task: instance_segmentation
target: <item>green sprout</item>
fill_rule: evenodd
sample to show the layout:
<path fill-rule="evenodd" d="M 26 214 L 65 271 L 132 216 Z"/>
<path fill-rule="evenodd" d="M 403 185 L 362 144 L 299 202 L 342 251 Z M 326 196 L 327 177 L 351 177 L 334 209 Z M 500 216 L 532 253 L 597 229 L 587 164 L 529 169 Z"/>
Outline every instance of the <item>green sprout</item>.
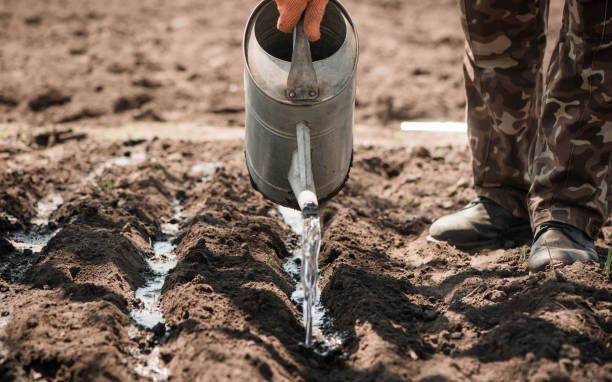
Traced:
<path fill-rule="evenodd" d="M 265 259 L 266 263 L 269 263 L 267 264 L 271 263 L 272 259 L 272 256 L 269 254 L 267 254 Z"/>
<path fill-rule="evenodd" d="M 607 259 L 605 264 L 604 266 L 603 273 L 608 277 L 610 276 L 612 264 L 612 247 L 610 247 L 608 251 Z"/>
<path fill-rule="evenodd" d="M 520 250 L 520 254 L 521 254 L 520 258 L 520 262 L 523 263 L 526 259 L 526 251 L 524 247 L 523 246 Z"/>
<path fill-rule="evenodd" d="M 19 135 L 19 139 L 20 139 L 22 143 L 29 146 L 31 142 L 30 139 L 29 134 L 25 132 L 21 132 Z"/>
<path fill-rule="evenodd" d="M 111 175 L 107 175 L 106 180 L 106 189 L 105 193 L 107 197 L 111 197 L 112 196 L 113 188 L 112 180 L 110 176 Z"/>

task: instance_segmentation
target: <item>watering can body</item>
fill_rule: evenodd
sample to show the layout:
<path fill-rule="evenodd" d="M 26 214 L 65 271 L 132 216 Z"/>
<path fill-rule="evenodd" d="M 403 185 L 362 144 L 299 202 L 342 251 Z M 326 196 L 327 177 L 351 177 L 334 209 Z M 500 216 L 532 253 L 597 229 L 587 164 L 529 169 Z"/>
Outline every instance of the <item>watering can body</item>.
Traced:
<path fill-rule="evenodd" d="M 253 185 L 269 200 L 288 207 L 299 208 L 288 178 L 293 155 L 297 149 L 296 125 L 307 126 L 309 133 L 309 145 L 313 178 L 317 196 L 320 201 L 327 200 L 340 190 L 348 177 L 352 159 L 353 141 L 353 116 L 355 100 L 355 78 L 358 56 L 358 39 L 348 12 L 335 0 L 329 1 L 321 26 L 321 40 L 310 44 L 311 66 L 316 74 L 317 90 L 300 98 L 287 88 L 292 64 L 294 37 L 276 30 L 278 12 L 274 0 L 265 0 L 256 7 L 248 21 L 243 42 L 245 61 L 244 81 L 245 91 L 245 152 L 247 167 Z"/>

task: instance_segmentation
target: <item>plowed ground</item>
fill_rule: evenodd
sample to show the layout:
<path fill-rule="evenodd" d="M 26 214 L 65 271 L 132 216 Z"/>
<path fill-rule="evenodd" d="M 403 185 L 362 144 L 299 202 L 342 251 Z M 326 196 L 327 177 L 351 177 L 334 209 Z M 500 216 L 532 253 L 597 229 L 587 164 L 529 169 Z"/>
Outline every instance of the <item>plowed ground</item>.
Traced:
<path fill-rule="evenodd" d="M 602 269 L 612 238 L 612 229 L 608 223 L 597 242 L 600 262 L 576 265 L 528 276 L 523 255 L 529 243 L 514 248 L 468 252 L 425 241 L 430 222 L 472 200 L 470 153 L 465 145 L 440 145 L 430 138 L 404 146 L 358 145 L 348 184 L 322 208 L 323 239 L 319 265 L 322 302 L 344 340 L 340 350 L 322 356 L 302 348 L 301 308 L 289 299 L 295 286 L 281 267 L 297 240 L 274 206 L 250 187 L 240 140 L 196 140 L 192 137 L 104 140 L 92 138 L 94 132 L 140 120 L 142 129 L 164 120 L 167 130 L 184 121 L 227 126 L 243 124 L 241 30 L 255 1 L 51 1 L 45 2 L 7 0 L 0 2 L 0 123 L 0 200 L 0 380 L 101 381 L 151 380 L 140 370 L 153 354 L 174 381 L 251 380 L 300 381 L 610 380 L 612 373 L 612 288 Z M 362 50 L 356 120 L 384 133 L 401 120 L 418 118 L 461 120 L 464 106 L 460 66 L 463 42 L 454 1 L 411 2 L 347 0 L 361 36 Z M 137 327 L 128 314 L 142 305 L 133 292 L 144 283 L 153 242 L 162 238 L 161 225 L 173 219 L 176 206 L 184 208 L 175 244 L 178 263 L 165 280 L 160 302 L 169 330 L 166 336 Z M 18 251 L 5 238 L 31 229 L 54 234 L 41 252 Z M 46 201 L 60 196 L 61 202 L 45 213 Z M 80 133 L 59 133 L 74 125 Z"/>

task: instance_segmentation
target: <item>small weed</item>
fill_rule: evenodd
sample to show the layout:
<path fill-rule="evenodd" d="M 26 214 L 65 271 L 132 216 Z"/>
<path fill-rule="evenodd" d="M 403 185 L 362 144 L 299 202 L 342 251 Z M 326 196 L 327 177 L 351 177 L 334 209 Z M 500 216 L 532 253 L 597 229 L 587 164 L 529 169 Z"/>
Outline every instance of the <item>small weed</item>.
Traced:
<path fill-rule="evenodd" d="M 22 143 L 29 146 L 31 142 L 29 134 L 25 132 L 21 132 L 19 135 L 19 139 L 20 139 Z"/>
<path fill-rule="evenodd" d="M 105 193 L 107 197 L 112 197 L 113 189 L 112 179 L 111 179 L 110 175 L 107 175 L 106 180 L 106 188 Z"/>
<path fill-rule="evenodd" d="M 612 264 L 612 247 L 610 247 L 608 251 L 607 259 L 605 264 L 604 266 L 603 273 L 608 277 L 610 276 Z"/>
<path fill-rule="evenodd" d="M 267 254 L 265 260 L 266 263 L 269 264 L 272 262 L 272 256 L 269 254 Z"/>
<path fill-rule="evenodd" d="M 520 258 L 520 262 L 523 263 L 526 259 L 526 251 L 524 247 L 523 246 L 520 250 L 520 254 L 521 254 Z"/>

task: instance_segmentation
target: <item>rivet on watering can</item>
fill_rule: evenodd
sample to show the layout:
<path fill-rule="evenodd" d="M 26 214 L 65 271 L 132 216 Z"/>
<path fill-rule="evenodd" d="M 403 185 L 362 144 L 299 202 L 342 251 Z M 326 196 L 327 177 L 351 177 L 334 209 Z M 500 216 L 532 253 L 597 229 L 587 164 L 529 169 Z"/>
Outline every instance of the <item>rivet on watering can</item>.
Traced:
<path fill-rule="evenodd" d="M 290 93 L 289 91 L 289 96 L 290 98 L 294 98 L 296 95 L 296 93 L 292 91 Z"/>
<path fill-rule="evenodd" d="M 311 97 L 315 97 L 317 94 L 317 92 L 313 90 L 309 91 L 309 96 Z"/>

